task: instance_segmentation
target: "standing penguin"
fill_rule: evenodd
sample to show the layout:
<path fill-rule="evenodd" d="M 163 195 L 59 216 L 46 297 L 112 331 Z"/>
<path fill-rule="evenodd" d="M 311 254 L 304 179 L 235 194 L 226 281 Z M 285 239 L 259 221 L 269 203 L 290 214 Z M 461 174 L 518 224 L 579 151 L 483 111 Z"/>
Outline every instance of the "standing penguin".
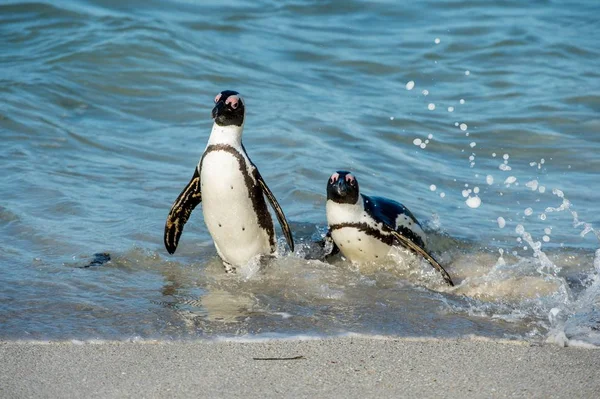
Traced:
<path fill-rule="evenodd" d="M 360 193 L 357 179 L 348 171 L 338 171 L 332 175 L 328 181 L 326 211 L 329 228 L 328 234 L 342 254 L 352 262 L 369 262 L 386 257 L 395 243 L 423 257 L 438 271 L 449 285 L 454 285 L 446 270 L 425 250 L 426 236 L 419 223 L 410 211 L 400 203 L 392 200 L 380 197 L 370 197 Z"/>
<path fill-rule="evenodd" d="M 248 156 L 242 143 L 242 135 L 244 123 L 245 107 L 242 97 L 235 91 L 226 90 L 216 95 L 212 115 L 214 122 L 207 146 L 198 164 L 190 181 L 173 204 L 166 221 L 164 233 L 164 241 L 167 251 L 173 255 L 176 249 L 185 224 L 189 218 L 193 209 L 201 202 L 205 223 L 213 239 L 217 252 L 223 261 L 227 271 L 232 271 L 237 266 L 245 265 L 249 260 L 258 255 L 270 255 L 276 252 L 276 239 L 273 222 L 268 210 L 264 197 L 268 198 L 278 218 L 290 250 L 294 251 L 294 244 L 289 225 L 279 204 L 257 169 Z"/>

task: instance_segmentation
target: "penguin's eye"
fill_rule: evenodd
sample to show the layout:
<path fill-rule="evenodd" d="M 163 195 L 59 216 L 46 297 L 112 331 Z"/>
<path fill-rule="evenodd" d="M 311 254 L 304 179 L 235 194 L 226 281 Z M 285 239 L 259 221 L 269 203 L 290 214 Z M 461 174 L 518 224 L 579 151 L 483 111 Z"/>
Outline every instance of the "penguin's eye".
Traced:
<path fill-rule="evenodd" d="M 217 94 L 214 100 L 215 103 L 218 103 L 221 98 L 221 97 L 222 96 L 220 92 L 219 94 Z"/>
<path fill-rule="evenodd" d="M 239 102 L 240 102 L 237 96 L 231 96 L 226 99 L 225 103 L 231 107 L 233 109 L 237 109 L 239 106 Z"/>

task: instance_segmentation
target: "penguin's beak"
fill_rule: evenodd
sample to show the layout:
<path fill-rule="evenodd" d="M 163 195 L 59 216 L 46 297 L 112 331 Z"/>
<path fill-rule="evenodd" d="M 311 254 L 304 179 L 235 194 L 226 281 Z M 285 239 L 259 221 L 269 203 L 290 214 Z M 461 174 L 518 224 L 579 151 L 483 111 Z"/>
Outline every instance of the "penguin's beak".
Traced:
<path fill-rule="evenodd" d="M 340 197 L 344 197 L 348 194 L 349 188 L 345 180 L 342 178 L 343 179 L 338 179 L 334 184 L 333 182 L 333 187 L 335 191 Z"/>
<path fill-rule="evenodd" d="M 212 110 L 212 118 L 215 119 L 221 114 L 224 107 L 224 105 L 223 101 L 219 101 Z"/>

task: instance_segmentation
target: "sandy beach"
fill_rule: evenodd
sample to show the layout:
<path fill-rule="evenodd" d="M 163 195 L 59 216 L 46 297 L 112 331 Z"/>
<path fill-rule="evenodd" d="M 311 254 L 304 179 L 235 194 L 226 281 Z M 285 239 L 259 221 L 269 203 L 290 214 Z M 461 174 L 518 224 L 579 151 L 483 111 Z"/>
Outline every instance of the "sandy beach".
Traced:
<path fill-rule="evenodd" d="M 348 337 L 316 340 L 281 340 L 257 342 L 106 342 L 102 343 L 54 342 L 0 342 L 0 396 L 7 398 L 38 397 L 349 397 L 547 397 L 591 398 L 600 395 L 600 352 L 594 349 L 576 348 L 562 348 L 555 345 L 533 345 L 521 342 L 503 342 L 483 340 L 387 339 Z"/>

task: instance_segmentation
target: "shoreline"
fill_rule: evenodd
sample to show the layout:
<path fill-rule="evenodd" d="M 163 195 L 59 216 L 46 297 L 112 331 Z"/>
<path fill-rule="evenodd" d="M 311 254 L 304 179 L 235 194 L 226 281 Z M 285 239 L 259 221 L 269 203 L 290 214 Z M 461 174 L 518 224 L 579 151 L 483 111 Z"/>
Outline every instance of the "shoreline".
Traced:
<path fill-rule="evenodd" d="M 127 342 L 105 341 L 0 341 L 0 392 L 3 397 L 182 397 L 373 397 L 377 396 L 478 397 L 522 396 L 533 397 L 594 397 L 600 393 L 600 381 L 597 377 L 600 366 L 600 356 L 596 350 L 578 347 L 561 347 L 555 344 L 531 344 L 527 342 L 471 338 L 446 339 L 347 336 L 330 338 L 186 341 L 141 341 Z"/>

